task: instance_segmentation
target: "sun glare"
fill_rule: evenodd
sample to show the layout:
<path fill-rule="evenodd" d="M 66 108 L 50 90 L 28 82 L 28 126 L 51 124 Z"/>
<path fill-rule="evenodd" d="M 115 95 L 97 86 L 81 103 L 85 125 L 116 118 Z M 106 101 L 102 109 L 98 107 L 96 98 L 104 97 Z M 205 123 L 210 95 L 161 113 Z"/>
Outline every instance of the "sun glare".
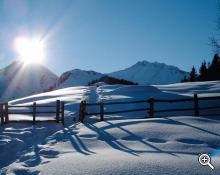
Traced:
<path fill-rule="evenodd" d="M 19 55 L 20 59 L 21 59 L 26 63 L 42 63 L 44 58 L 44 46 L 43 42 L 36 38 L 30 39 L 24 37 L 20 37 L 15 40 L 15 48 Z"/>

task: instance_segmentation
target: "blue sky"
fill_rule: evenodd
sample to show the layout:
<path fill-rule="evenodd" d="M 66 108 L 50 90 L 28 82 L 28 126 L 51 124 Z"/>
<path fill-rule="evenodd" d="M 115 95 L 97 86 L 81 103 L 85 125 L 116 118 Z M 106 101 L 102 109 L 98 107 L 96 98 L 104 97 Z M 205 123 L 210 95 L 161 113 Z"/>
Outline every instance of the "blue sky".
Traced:
<path fill-rule="evenodd" d="M 24 34 L 32 37 L 39 36 L 45 41 L 46 49 L 45 65 L 59 75 L 62 72 L 76 68 L 94 70 L 105 73 L 125 68 L 141 60 L 155 61 L 177 66 L 184 70 L 189 71 L 192 65 L 198 65 L 205 59 L 209 61 L 212 59 L 213 52 L 208 38 L 218 33 L 216 22 L 219 13 L 217 9 L 218 1 L 214 0 L 61 0 L 4 0 L 0 0 L 0 66 L 1 68 L 7 65 L 17 58 L 17 54 L 14 50 L 12 45 L 15 38 Z"/>

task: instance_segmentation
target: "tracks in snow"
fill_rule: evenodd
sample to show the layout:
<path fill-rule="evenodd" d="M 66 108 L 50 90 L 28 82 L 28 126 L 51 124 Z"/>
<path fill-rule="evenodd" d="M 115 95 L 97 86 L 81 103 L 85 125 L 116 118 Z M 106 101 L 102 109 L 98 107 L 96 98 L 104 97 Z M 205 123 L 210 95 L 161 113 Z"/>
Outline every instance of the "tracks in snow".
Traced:
<path fill-rule="evenodd" d="M 97 90 L 97 87 L 96 86 L 87 87 L 89 88 L 88 92 L 85 95 L 85 99 L 87 103 L 96 103 L 100 101 L 100 96 Z M 91 113 L 99 112 L 100 110 L 99 106 L 87 106 L 86 109 L 88 111 Z M 88 119 L 91 120 L 95 119 L 96 123 L 98 118 L 99 121 L 99 116 L 92 116 L 88 117 L 87 115 L 86 120 Z M 91 122 L 90 120 L 89 122 Z"/>

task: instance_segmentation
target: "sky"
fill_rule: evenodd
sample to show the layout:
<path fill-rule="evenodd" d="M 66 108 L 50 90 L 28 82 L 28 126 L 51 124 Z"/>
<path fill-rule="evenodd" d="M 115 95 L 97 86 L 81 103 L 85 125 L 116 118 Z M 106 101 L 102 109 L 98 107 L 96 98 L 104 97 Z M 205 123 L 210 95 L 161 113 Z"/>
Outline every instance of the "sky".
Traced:
<path fill-rule="evenodd" d="M 45 58 L 43 63 L 50 69 L 58 75 L 66 71 L 71 70 L 76 68 L 88 70 L 93 70 L 104 73 L 107 73 L 126 68 L 134 64 L 138 61 L 145 60 L 152 62 L 160 62 L 176 66 L 185 71 L 189 71 L 193 65 L 198 66 L 204 60 L 210 61 L 214 55 L 213 50 L 210 44 L 209 38 L 213 36 L 218 36 L 217 19 L 219 15 L 218 7 L 219 1 L 215 0 L 0 0 L 0 69 L 9 64 L 14 60 L 18 59 L 18 54 L 14 47 L 14 41 L 17 37 L 24 36 L 31 38 L 39 36 L 44 43 Z"/>

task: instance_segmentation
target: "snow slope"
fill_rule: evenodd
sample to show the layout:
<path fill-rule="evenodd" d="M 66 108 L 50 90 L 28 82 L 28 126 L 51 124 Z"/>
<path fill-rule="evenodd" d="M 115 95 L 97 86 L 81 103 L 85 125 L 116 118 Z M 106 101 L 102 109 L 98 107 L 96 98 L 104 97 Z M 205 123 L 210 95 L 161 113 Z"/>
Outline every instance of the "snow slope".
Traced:
<path fill-rule="evenodd" d="M 163 84 L 176 83 L 180 82 L 183 78 L 185 76 L 189 74 L 187 73 L 174 66 L 170 66 L 163 63 L 159 63 L 157 62 L 151 63 L 147 61 L 141 61 L 139 62 L 138 62 L 134 65 L 130 67 L 123 70 L 118 71 L 111 73 L 106 73 L 106 75 L 108 75 L 116 78 L 128 80 L 134 82 L 136 82 L 140 84 Z M 88 71 L 77 69 L 73 69 L 72 71 L 68 71 L 62 74 L 58 80 L 57 84 L 57 88 L 62 88 L 74 86 L 84 86 L 86 85 L 93 80 L 96 80 L 100 78 L 105 75 L 105 74 L 100 73 L 93 71 Z"/>
<path fill-rule="evenodd" d="M 38 93 L 47 91 L 56 88 L 58 89 L 75 86 L 84 86 L 93 80 L 101 78 L 104 74 L 93 71 L 88 71 L 76 69 L 63 73 L 59 78 L 53 73 L 41 64 L 30 64 L 26 65 L 20 61 L 16 61 L 0 71 L 0 98 L 2 102 Z M 163 84 L 179 82 L 187 73 L 178 69 L 177 67 L 172 66 L 168 66 L 164 64 L 156 62 L 152 63 L 145 61 L 141 61 L 130 67 L 124 70 L 119 71 L 108 74 L 109 75 L 117 78 L 129 80 L 135 82 L 142 84 Z"/>
<path fill-rule="evenodd" d="M 87 84 L 93 80 L 95 80 L 101 78 L 102 75 L 103 77 L 103 74 L 93 71 L 87 71 L 78 69 L 74 69 L 74 70 L 63 73 L 59 78 L 57 84 L 57 88 L 62 88 L 74 86 L 82 86 L 89 85 Z"/>
<path fill-rule="evenodd" d="M 111 76 L 118 78 L 120 78 L 139 83 L 140 84 L 165 84 L 176 83 L 180 82 L 183 78 L 184 76 L 188 75 L 188 73 L 184 71 L 183 71 L 178 68 L 174 66 L 170 66 L 163 63 L 153 62 L 153 63 L 146 61 L 140 61 L 138 62 L 132 66 L 123 70 L 118 71 L 108 74 Z"/>
<path fill-rule="evenodd" d="M 0 97 L 1 101 L 8 101 L 9 99 L 13 99 L 38 93 L 47 91 L 52 88 L 53 88 L 56 82 L 58 77 L 45 67 L 43 65 L 37 64 L 26 64 L 20 61 L 16 61 L 0 71 Z"/>
<path fill-rule="evenodd" d="M 12 104 L 30 104 L 33 100 L 43 104 L 52 103 L 55 99 L 60 99 L 66 101 L 65 127 L 55 123 L 43 123 L 33 126 L 30 124 L 8 124 L 0 127 L 0 169 L 1 174 L 20 175 L 46 175 L 50 174 L 59 175 L 81 174 L 85 175 L 102 174 L 141 174 L 177 174 L 181 175 L 188 174 L 197 174 L 201 175 L 214 174 L 220 174 L 220 137 L 219 133 L 220 127 L 220 116 L 214 117 L 207 117 L 179 116 L 159 118 L 160 117 L 150 118 L 136 117 L 140 113 L 126 114 L 120 114 L 112 116 L 105 116 L 105 122 L 96 122 L 100 116 L 93 116 L 89 118 L 85 124 L 74 123 L 72 118 L 77 118 L 78 114 L 78 107 L 80 100 L 85 100 L 89 102 L 106 101 L 116 101 L 144 99 L 152 96 L 155 98 L 180 98 L 190 96 L 196 91 L 203 93 L 199 95 L 207 96 L 220 95 L 220 81 L 215 82 L 197 83 L 185 83 L 160 86 L 129 86 L 115 85 L 111 86 L 107 85 L 98 87 L 84 87 L 86 86 L 67 88 L 11 101 Z M 199 153 L 210 153 L 212 156 L 212 163 L 215 167 L 214 171 L 208 167 L 199 165 L 197 158 Z M 135 107 L 126 105 L 125 108 L 130 108 Z M 118 106 L 117 109 L 124 108 Z M 116 109 L 110 107 L 109 110 Z M 98 110 L 90 108 L 89 110 Z"/>

